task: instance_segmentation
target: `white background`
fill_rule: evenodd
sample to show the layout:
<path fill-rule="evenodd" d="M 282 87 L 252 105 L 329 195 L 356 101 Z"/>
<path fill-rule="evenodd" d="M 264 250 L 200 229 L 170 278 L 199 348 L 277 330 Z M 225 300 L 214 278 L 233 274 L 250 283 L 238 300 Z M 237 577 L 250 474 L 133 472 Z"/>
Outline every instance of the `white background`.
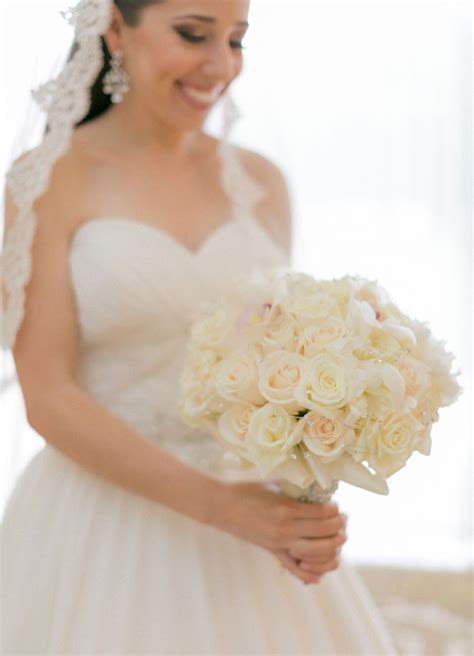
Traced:
<path fill-rule="evenodd" d="M 342 484 L 335 497 L 349 516 L 346 558 L 359 562 L 382 562 L 408 566 L 462 568 L 471 563 L 472 495 L 471 297 L 471 135 L 470 24 L 467 2 L 351 1 L 253 0 L 249 17 L 251 26 L 245 40 L 244 69 L 233 94 L 245 115 L 235 129 L 233 139 L 275 160 L 286 174 L 292 194 L 295 220 L 294 267 L 326 279 L 354 272 L 380 282 L 404 311 L 428 322 L 435 335 L 446 340 L 448 350 L 454 352 L 465 392 L 453 407 L 442 409 L 432 434 L 433 446 L 429 458 L 416 453 L 404 469 L 389 479 L 390 496 L 382 497 Z M 1 68 L 0 165 L 3 174 L 11 156 L 30 89 L 63 62 L 71 34 L 57 9 L 66 9 L 69 2 L 1 1 Z M 26 424 L 17 409 L 23 404 L 16 384 L 2 393 L 2 509 L 20 470 L 44 442 Z M 3 358 L 3 382 L 11 371 L 11 355 Z"/>

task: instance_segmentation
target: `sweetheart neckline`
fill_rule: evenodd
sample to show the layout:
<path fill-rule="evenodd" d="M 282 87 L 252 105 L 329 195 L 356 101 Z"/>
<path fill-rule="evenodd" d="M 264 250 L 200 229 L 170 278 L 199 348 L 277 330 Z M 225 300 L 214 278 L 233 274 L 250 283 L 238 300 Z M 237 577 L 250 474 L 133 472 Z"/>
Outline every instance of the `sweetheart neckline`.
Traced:
<path fill-rule="evenodd" d="M 166 239 L 172 243 L 178 248 L 187 254 L 188 258 L 197 259 L 204 252 L 207 246 L 216 237 L 230 227 L 239 223 L 244 218 L 240 218 L 233 217 L 223 222 L 208 233 L 195 249 L 190 248 L 164 229 L 127 216 L 100 215 L 88 219 L 80 223 L 78 227 L 74 230 L 70 240 L 71 247 L 76 238 L 80 232 L 92 224 L 109 222 L 112 223 L 123 223 L 134 226 Z M 287 259 L 287 255 L 283 248 L 273 239 L 265 228 L 259 224 L 257 220 L 249 216 L 246 219 L 263 234 L 273 247 L 282 256 Z"/>

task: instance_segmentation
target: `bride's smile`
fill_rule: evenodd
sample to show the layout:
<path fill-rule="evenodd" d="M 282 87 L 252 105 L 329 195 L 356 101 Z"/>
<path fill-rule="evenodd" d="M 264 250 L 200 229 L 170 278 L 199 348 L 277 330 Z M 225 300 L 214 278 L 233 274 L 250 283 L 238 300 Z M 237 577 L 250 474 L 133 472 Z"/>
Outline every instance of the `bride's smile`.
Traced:
<path fill-rule="evenodd" d="M 224 88 L 223 84 L 212 87 L 210 90 L 202 90 L 203 88 L 192 86 L 181 81 L 177 81 L 176 83 L 186 101 L 198 109 L 209 109 L 215 102 Z"/>

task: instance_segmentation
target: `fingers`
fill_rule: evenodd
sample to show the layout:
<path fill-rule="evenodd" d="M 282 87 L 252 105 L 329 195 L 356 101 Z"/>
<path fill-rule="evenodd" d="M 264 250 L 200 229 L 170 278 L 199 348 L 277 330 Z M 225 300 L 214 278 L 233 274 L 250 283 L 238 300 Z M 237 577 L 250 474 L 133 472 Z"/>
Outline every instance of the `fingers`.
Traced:
<path fill-rule="evenodd" d="M 344 515 L 340 514 L 336 516 L 328 519 L 322 519 L 318 520 L 312 519 L 301 519 L 297 521 L 289 522 L 287 528 L 287 533 L 290 538 L 325 538 L 335 536 L 340 530 L 345 528 L 346 522 Z"/>
<path fill-rule="evenodd" d="M 316 575 L 310 572 L 306 572 L 300 568 L 298 562 L 297 562 L 283 550 L 279 550 L 281 551 L 276 552 L 276 556 L 285 568 L 297 578 L 302 581 L 306 584 L 318 584 L 322 576 Z"/>
<path fill-rule="evenodd" d="M 337 555 L 339 548 L 347 541 L 347 536 L 343 530 L 330 538 L 314 539 L 299 539 L 292 542 L 287 551 L 289 556 L 297 560 L 304 560 L 310 562 L 321 562 L 332 558 Z"/>
<path fill-rule="evenodd" d="M 316 504 L 291 500 L 279 505 L 276 511 L 274 529 L 272 536 L 273 543 L 272 550 L 285 568 L 305 583 L 318 583 L 326 572 L 336 569 L 340 563 L 340 548 L 347 538 L 345 531 L 347 516 L 340 513 L 336 503 Z"/>
<path fill-rule="evenodd" d="M 317 562 L 309 563 L 306 561 L 300 561 L 299 565 L 299 569 L 304 572 L 310 576 L 321 576 L 330 571 L 333 571 L 339 567 L 341 561 L 341 557 L 337 554 L 335 557 L 329 560 L 322 562 Z"/>
<path fill-rule="evenodd" d="M 334 502 L 324 504 L 316 503 L 311 503 L 299 501 L 291 501 L 291 509 L 292 507 L 294 517 L 300 519 L 327 519 L 338 515 L 339 511 L 338 504 Z"/>
<path fill-rule="evenodd" d="M 346 516 L 338 512 L 336 504 L 315 504 L 295 503 L 292 499 L 290 502 L 284 501 L 272 507 L 268 523 L 268 543 L 273 551 L 280 549 L 288 549 L 297 540 L 306 539 L 311 540 L 334 537 L 345 526 Z M 311 506 L 309 516 L 305 517 L 297 516 L 301 506 Z"/>

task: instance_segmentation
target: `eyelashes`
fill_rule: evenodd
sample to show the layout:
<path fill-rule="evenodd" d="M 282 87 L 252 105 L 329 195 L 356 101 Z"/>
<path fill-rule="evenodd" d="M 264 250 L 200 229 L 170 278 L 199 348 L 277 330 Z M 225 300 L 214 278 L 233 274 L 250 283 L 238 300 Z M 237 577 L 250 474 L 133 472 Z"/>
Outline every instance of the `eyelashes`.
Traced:
<path fill-rule="evenodd" d="M 183 38 L 187 41 L 193 43 L 199 43 L 205 41 L 206 37 L 202 36 L 198 36 L 184 30 L 175 27 L 176 32 Z M 244 49 L 242 42 L 236 41 L 230 41 L 231 47 L 237 49 Z"/>

